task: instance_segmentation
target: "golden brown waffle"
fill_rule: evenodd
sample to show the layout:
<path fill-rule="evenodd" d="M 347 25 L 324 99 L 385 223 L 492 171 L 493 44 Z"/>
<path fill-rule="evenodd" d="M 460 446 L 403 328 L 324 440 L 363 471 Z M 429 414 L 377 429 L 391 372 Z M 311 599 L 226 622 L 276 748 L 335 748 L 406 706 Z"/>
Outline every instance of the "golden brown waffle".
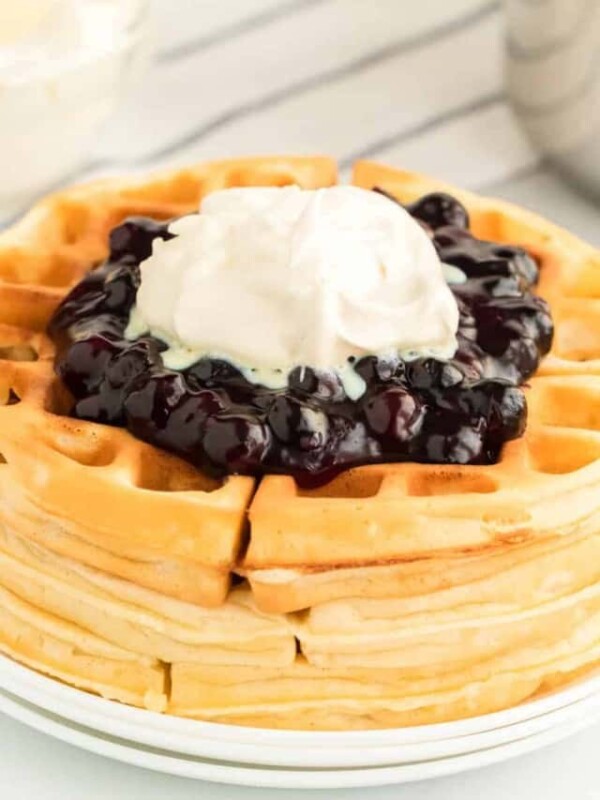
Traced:
<path fill-rule="evenodd" d="M 526 436 L 506 446 L 499 464 L 486 467 L 470 467 L 400 464 L 352 469 L 316 492 L 301 492 L 291 478 L 274 475 L 263 480 L 250 510 L 252 534 L 244 566 L 261 607 L 276 611 L 290 611 L 347 594 L 349 580 L 359 595 L 394 596 L 405 582 L 406 565 L 421 559 L 436 559 L 441 572 L 447 572 L 444 559 L 460 557 L 473 552 L 486 553 L 508 545 L 555 536 L 586 524 L 593 531 L 599 522 L 600 450 L 600 254 L 593 248 L 532 213 L 497 200 L 489 200 L 424 177 L 364 162 L 355 167 L 354 183 L 366 189 L 377 186 L 408 202 L 433 190 L 447 190 L 462 200 L 469 210 L 474 232 L 480 238 L 522 245 L 535 255 L 542 267 L 538 292 L 550 302 L 556 325 L 555 345 L 529 388 L 529 421 Z M 373 573 L 362 569 L 372 564 L 400 565 Z M 436 570 L 428 569 L 427 579 L 432 580 Z"/>
<path fill-rule="evenodd" d="M 367 163 L 357 164 L 354 183 L 369 188 L 376 185 L 406 201 L 441 187 L 460 197 L 469 209 L 476 236 L 526 246 L 541 262 L 540 293 L 550 301 L 557 327 L 555 345 L 528 389 L 530 419 L 525 437 L 506 446 L 499 464 L 483 467 L 396 464 L 352 469 L 317 491 L 300 490 L 291 477 L 269 476 L 257 486 L 252 478 L 234 476 L 217 484 L 189 465 L 117 429 L 67 418 L 68 399 L 52 370 L 53 348 L 43 332 L 51 313 L 70 286 L 105 255 L 109 229 L 132 213 L 164 218 L 192 211 L 205 193 L 228 186 L 299 184 L 310 189 L 335 182 L 335 165 L 326 158 L 260 158 L 213 163 L 148 179 L 109 179 L 62 192 L 41 202 L 16 226 L 0 236 L 0 465 L 0 650 L 25 663 L 75 685 L 121 701 L 178 714 L 246 724 L 312 728 L 378 727 L 453 719 L 509 706 L 594 667 L 600 660 L 600 260 L 599 252 L 535 215 L 498 201 L 483 199 L 423 177 Z M 231 589 L 232 574 L 245 579 Z"/>

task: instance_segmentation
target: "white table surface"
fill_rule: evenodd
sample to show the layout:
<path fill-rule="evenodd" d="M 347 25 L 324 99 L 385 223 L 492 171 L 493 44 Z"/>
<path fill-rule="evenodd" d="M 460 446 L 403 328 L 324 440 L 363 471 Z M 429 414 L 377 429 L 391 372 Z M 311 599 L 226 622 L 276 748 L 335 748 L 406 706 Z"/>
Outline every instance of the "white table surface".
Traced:
<path fill-rule="evenodd" d="M 435 174 L 532 207 L 600 246 L 600 211 L 567 187 L 542 164 L 512 118 L 502 90 L 500 14 L 497 5 L 479 0 L 422 0 L 418 3 L 380 0 L 375 5 L 365 0 L 155 0 L 161 57 L 98 145 L 83 176 L 186 162 L 203 158 L 264 151 L 327 151 L 339 157 L 343 167 L 352 155 L 360 154 Z M 568 800 L 600 799 L 600 727 L 593 728 L 561 744 L 508 763 L 449 778 L 398 788 L 313 792 L 241 789 L 173 778 L 112 762 L 50 739 L 0 715 L 0 800 L 186 800 L 199 797 L 221 800 L 289 799 L 304 796 L 326 800 L 409 798 L 413 800 Z M 414 91 L 414 74 L 424 76 L 425 90 Z M 261 76 L 245 75 L 247 63 L 255 64 Z M 373 91 L 379 91 L 385 104 L 373 105 Z M 457 25 L 449 8 L 467 21 Z M 449 69 L 455 70 L 451 81 L 443 79 Z"/>

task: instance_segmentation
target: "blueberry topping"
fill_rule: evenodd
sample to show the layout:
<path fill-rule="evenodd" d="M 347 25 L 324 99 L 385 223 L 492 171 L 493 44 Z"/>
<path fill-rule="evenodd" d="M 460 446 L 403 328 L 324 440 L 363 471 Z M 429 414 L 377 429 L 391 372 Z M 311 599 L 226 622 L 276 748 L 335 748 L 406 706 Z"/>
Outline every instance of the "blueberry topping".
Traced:
<path fill-rule="evenodd" d="M 416 201 L 407 205 L 406 210 L 427 229 L 433 232 L 439 228 L 446 226 L 468 229 L 469 225 L 469 216 L 467 210 L 457 199 L 446 193 L 440 192 L 435 192 L 424 196 Z M 375 187 L 373 191 L 400 205 L 399 200 L 390 193 L 379 187 Z"/>
<path fill-rule="evenodd" d="M 469 228 L 469 218 L 467 210 L 459 201 L 450 195 L 441 192 L 437 192 L 426 195 L 407 207 L 412 216 L 424 223 L 434 231 L 441 227 L 450 226 L 465 229 Z"/>
<path fill-rule="evenodd" d="M 372 393 L 364 407 L 364 412 L 368 429 L 380 440 L 384 450 L 389 449 L 393 452 L 399 452 L 418 436 L 422 428 L 425 414 L 424 405 L 421 398 L 406 387 L 400 386 L 393 386 L 376 393 Z"/>
<path fill-rule="evenodd" d="M 497 244 L 477 239 L 467 230 L 460 227 L 446 226 L 436 230 L 433 237 L 433 242 L 442 261 L 460 268 L 468 278 L 488 278 L 493 275 L 497 278 L 514 279 L 522 289 L 531 288 L 538 280 L 538 267 L 533 258 L 521 248 Z"/>
<path fill-rule="evenodd" d="M 367 388 L 358 400 L 349 399 L 339 376 L 305 365 L 291 371 L 284 389 L 273 389 L 254 383 L 226 360 L 203 358 L 182 371 L 168 370 L 162 359 L 165 343 L 147 334 L 131 342 L 124 335 L 140 280 L 139 263 L 151 255 L 154 239 L 171 239 L 167 224 L 140 217 L 130 218 L 111 232 L 109 258 L 77 284 L 62 302 L 48 326 L 57 347 L 56 370 L 73 397 L 72 414 L 77 418 L 125 427 L 137 437 L 182 456 L 214 476 L 230 473 L 289 473 L 308 486 L 321 483 L 344 467 L 375 462 L 406 461 L 484 465 L 496 461 L 505 442 L 523 434 L 526 420 L 526 400 L 520 387 L 535 371 L 552 344 L 553 324 L 547 304 L 531 292 L 538 278 L 538 264 L 521 248 L 481 241 L 470 233 L 468 215 L 461 203 L 445 193 L 433 193 L 406 207 L 427 229 L 442 260 L 464 271 L 466 282 L 451 285 L 459 310 L 458 350 L 451 360 L 364 357 L 351 363 Z"/>
<path fill-rule="evenodd" d="M 155 239 L 169 240 L 173 238 L 173 234 L 169 233 L 166 224 L 144 217 L 130 217 L 110 233 L 109 241 L 110 255 L 109 260 L 115 262 L 129 263 L 138 265 L 152 255 L 152 246 Z"/>

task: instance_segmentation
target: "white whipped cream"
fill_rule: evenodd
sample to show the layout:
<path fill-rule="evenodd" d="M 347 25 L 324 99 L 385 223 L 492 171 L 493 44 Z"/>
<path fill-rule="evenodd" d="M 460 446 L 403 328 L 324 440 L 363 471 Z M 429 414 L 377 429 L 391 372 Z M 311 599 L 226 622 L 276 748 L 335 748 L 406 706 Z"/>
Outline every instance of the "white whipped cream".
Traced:
<path fill-rule="evenodd" d="M 176 237 L 168 241 L 155 240 L 151 257 L 141 264 L 141 283 L 127 333 L 132 339 L 148 331 L 170 345 L 163 355 L 166 366 L 181 370 L 203 356 L 223 358 L 239 367 L 249 379 L 274 387 L 286 385 L 288 373 L 297 365 L 338 372 L 350 396 L 359 397 L 365 387 L 348 360 L 368 356 L 413 358 L 423 356 L 451 357 L 457 348 L 458 308 L 444 277 L 444 269 L 425 231 L 402 207 L 377 193 L 347 186 L 305 191 L 296 186 L 281 188 L 243 188 L 218 191 L 204 198 L 199 213 L 176 220 L 169 229 Z"/>

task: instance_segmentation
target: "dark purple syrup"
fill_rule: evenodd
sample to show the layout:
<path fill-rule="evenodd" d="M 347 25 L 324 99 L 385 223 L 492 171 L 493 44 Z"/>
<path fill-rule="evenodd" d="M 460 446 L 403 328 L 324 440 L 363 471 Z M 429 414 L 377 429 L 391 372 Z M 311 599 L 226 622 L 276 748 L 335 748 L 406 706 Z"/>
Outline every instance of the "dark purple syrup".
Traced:
<path fill-rule="evenodd" d="M 166 369 L 161 356 L 166 344 L 148 335 L 131 342 L 123 338 L 140 280 L 139 263 L 150 255 L 154 238 L 171 239 L 166 223 L 138 217 L 129 219 L 111 232 L 109 259 L 86 276 L 65 298 L 48 326 L 57 347 L 56 370 L 74 397 L 72 413 L 76 418 L 126 427 L 136 437 L 178 454 L 214 476 L 235 473 L 290 473 L 306 486 L 326 481 L 340 469 L 366 463 L 409 461 L 458 464 L 489 464 L 497 461 L 503 443 L 524 433 L 527 403 L 519 386 L 533 374 L 552 343 L 553 325 L 546 303 L 531 292 L 539 276 L 536 262 L 521 248 L 478 240 L 469 231 L 469 217 L 463 206 L 449 194 L 433 193 L 406 207 L 430 234 L 441 259 L 463 270 L 467 282 L 450 286 L 460 307 L 459 349 L 449 361 L 426 358 L 386 361 L 367 356 L 354 364 L 368 386 L 359 401 L 349 400 L 338 378 L 306 367 L 291 371 L 285 389 L 275 390 L 248 382 L 236 368 L 224 361 L 204 358 L 182 372 Z"/>

